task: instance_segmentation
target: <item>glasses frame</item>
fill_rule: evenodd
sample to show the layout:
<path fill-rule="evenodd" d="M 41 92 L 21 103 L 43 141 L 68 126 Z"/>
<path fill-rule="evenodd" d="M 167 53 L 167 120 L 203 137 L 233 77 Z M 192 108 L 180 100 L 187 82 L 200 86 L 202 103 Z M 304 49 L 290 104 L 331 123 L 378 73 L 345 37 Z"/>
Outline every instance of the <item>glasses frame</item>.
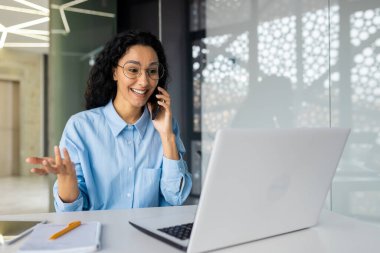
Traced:
<path fill-rule="evenodd" d="M 121 67 L 124 75 L 125 76 L 130 79 L 135 79 L 139 78 L 142 74 L 142 69 L 141 65 L 135 63 L 127 62 L 122 65 L 117 64 L 118 67 Z M 128 76 L 125 72 L 125 66 L 126 64 L 130 64 L 139 65 L 139 73 L 134 77 L 133 78 Z M 149 73 L 148 70 L 150 69 L 146 69 L 144 70 L 147 76 L 152 80 L 158 81 L 159 80 L 163 77 L 165 73 L 165 69 L 163 65 L 160 63 L 158 63 L 159 69 L 158 68 L 159 74 L 159 78 L 157 79 L 152 78 Z M 160 74 L 160 71 L 162 71 L 162 74 Z"/>

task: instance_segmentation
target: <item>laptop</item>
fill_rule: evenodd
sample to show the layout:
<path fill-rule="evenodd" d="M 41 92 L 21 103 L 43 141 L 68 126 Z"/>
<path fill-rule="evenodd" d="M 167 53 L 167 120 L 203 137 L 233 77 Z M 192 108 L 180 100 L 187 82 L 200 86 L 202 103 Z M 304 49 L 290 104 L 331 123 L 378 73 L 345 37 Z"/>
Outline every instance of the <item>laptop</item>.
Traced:
<path fill-rule="evenodd" d="M 140 219 L 130 220 L 130 224 L 147 234 L 180 249 L 189 252 L 203 252 L 232 246 L 311 227 L 317 223 L 338 164 L 348 137 L 350 130 L 342 128 L 302 128 L 298 129 L 225 129 L 217 132 L 200 199 L 196 213 L 183 213 L 175 215 L 146 217 Z"/>

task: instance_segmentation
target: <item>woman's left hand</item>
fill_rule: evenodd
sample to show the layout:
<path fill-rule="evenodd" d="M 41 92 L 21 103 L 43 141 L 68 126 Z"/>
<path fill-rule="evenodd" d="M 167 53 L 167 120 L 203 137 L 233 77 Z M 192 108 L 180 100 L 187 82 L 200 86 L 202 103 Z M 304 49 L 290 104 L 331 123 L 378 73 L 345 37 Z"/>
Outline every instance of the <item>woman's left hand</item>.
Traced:
<path fill-rule="evenodd" d="M 164 89 L 158 86 L 158 90 L 162 93 L 156 95 L 160 109 L 157 116 L 153 121 L 154 128 L 159 132 L 162 142 L 163 154 L 166 158 L 173 160 L 178 160 L 180 159 L 178 151 L 175 140 L 175 136 L 173 132 L 172 125 L 172 120 L 171 101 L 169 93 Z M 152 114 L 152 106 L 148 103 L 148 108 Z"/>
<path fill-rule="evenodd" d="M 172 125 L 172 120 L 171 101 L 170 96 L 168 92 L 164 89 L 160 87 L 158 87 L 158 89 L 161 94 L 157 94 L 156 96 L 160 110 L 158 114 L 154 120 L 153 119 L 153 124 L 154 126 L 161 136 L 167 136 L 173 134 Z M 148 104 L 148 108 L 151 113 L 152 113 L 152 108 L 151 104 Z"/>

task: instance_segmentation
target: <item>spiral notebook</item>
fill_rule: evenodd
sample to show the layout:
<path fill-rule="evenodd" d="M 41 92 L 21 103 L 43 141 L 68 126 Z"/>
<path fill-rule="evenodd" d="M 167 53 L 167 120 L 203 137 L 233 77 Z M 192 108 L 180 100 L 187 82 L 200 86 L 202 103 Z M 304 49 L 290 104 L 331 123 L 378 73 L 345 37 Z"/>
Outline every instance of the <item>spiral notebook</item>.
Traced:
<path fill-rule="evenodd" d="M 94 252 L 100 249 L 101 222 L 86 222 L 88 223 L 83 223 L 78 227 L 54 240 L 49 240 L 50 236 L 58 231 L 59 231 L 67 226 L 67 224 L 38 224 L 34 229 L 25 243 L 20 247 L 19 252 L 22 253 L 31 253 L 42 252 L 40 253 L 57 252 L 66 253 L 73 252 L 77 253 L 84 252 Z"/>

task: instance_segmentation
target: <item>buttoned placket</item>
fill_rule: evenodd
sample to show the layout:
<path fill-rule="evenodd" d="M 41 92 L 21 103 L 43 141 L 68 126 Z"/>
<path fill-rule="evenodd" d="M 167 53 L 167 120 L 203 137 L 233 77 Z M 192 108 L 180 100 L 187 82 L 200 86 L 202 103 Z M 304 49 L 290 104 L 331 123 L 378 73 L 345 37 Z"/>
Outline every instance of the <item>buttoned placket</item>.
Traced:
<path fill-rule="evenodd" d="M 123 196 L 128 204 L 128 207 L 132 208 L 133 206 L 133 198 L 135 181 L 134 178 L 135 154 L 134 135 L 135 131 L 134 126 L 130 125 L 129 124 L 126 128 L 124 140 L 126 145 L 125 148 L 127 153 L 127 157 L 133 158 L 127 161 L 126 162 L 126 168 L 125 166 L 124 171 L 123 175 L 126 183 L 125 186 L 124 184 L 125 190 L 123 190 L 124 194 L 124 196 Z"/>

